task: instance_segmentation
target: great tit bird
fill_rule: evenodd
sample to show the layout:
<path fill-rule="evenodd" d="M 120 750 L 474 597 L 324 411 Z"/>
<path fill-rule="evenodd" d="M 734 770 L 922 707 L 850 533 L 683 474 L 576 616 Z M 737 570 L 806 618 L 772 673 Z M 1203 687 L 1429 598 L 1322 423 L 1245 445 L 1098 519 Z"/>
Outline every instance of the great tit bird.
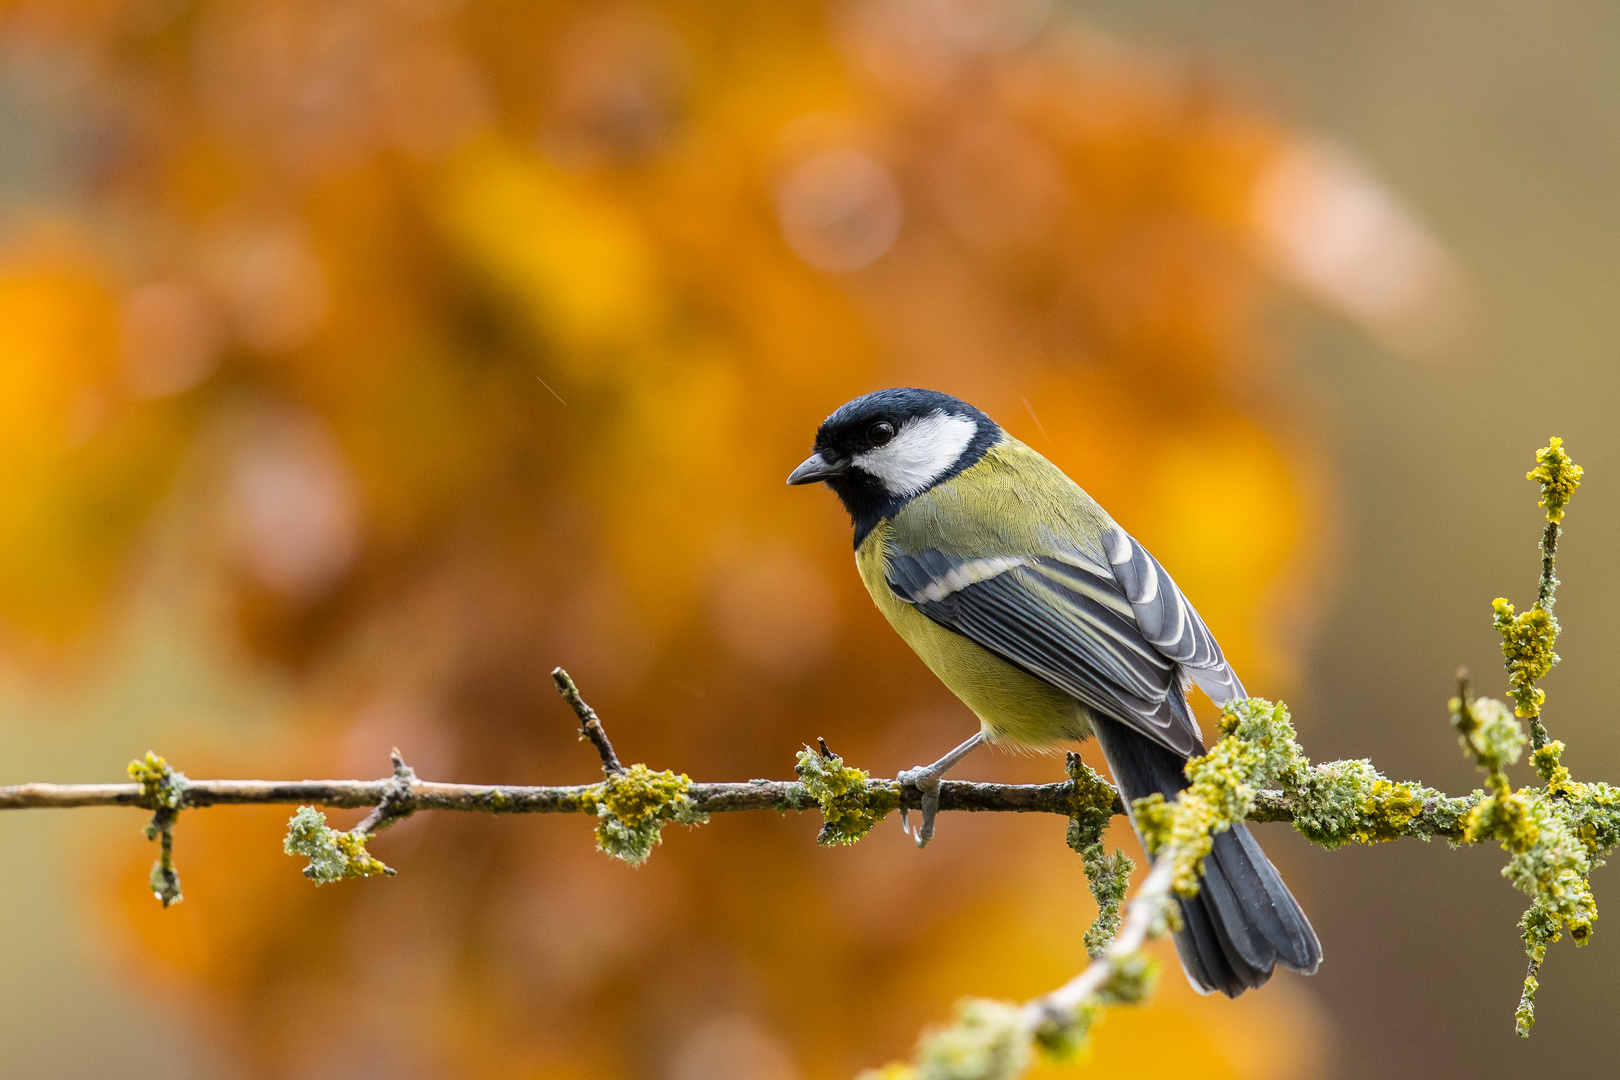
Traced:
<path fill-rule="evenodd" d="M 923 794 L 923 819 L 914 836 L 919 847 L 932 838 L 941 780 L 946 771 L 984 741 L 1038 749 L 1094 734 L 1127 805 L 1156 791 L 1171 799 L 1185 786 L 1184 764 L 1205 750 L 1186 695 L 1194 683 L 1218 704 L 1247 696 L 1213 636 L 1162 566 L 1064 473 L 973 406 L 943 393 L 901 387 L 854 398 L 831 414 L 816 433 L 815 452 L 788 477 L 788 484 L 826 482 L 852 517 L 857 567 L 878 608 L 930 669 L 979 717 L 980 731 L 934 764 L 905 771 L 899 779 Z M 1321 946 L 1309 922 L 1248 829 L 1241 823 L 1215 836 L 1199 893 L 1180 902 L 1183 925 L 1174 938 L 1183 967 L 1195 988 L 1234 996 L 1266 982 L 1277 964 L 1309 975 L 1320 965 Z"/>

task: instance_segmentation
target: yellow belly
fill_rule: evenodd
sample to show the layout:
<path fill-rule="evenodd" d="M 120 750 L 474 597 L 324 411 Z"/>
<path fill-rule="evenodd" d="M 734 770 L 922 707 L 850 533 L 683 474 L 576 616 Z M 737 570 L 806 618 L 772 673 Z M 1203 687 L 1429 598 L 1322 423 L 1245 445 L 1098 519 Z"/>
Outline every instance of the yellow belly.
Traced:
<path fill-rule="evenodd" d="M 882 564 L 882 550 L 889 527 L 886 521 L 870 532 L 857 552 L 857 566 L 873 600 L 894 628 L 924 662 L 980 719 L 984 734 L 990 741 L 1032 748 L 1047 748 L 1057 742 L 1084 738 L 1092 732 L 1083 706 L 1068 694 L 1024 672 L 961 635 L 943 627 L 898 598 L 888 586 Z"/>

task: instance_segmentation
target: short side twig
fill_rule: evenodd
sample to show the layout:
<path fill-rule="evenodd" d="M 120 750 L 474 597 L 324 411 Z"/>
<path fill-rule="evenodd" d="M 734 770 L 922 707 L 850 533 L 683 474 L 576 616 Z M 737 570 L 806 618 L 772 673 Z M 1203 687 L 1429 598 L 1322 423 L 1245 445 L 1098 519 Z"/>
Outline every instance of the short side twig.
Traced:
<path fill-rule="evenodd" d="M 391 750 L 390 758 L 393 766 L 394 778 L 385 785 L 384 794 L 370 814 L 350 831 L 358 835 L 374 835 L 389 827 L 397 821 L 410 816 L 416 809 L 413 793 L 413 786 L 416 781 L 415 773 L 403 760 L 401 753 L 397 747 Z"/>
<path fill-rule="evenodd" d="M 552 676 L 560 694 L 574 710 L 581 723 L 581 737 L 590 741 L 596 749 L 601 759 L 604 774 L 610 776 L 624 773 L 625 769 L 616 754 L 595 711 L 583 699 L 570 675 L 560 666 L 553 670 Z"/>

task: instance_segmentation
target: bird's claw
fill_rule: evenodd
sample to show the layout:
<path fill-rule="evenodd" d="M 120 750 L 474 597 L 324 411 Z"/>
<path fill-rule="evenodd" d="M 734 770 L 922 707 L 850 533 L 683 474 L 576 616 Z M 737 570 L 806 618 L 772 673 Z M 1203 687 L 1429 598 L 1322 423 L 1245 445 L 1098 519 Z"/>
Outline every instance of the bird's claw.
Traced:
<path fill-rule="evenodd" d="M 901 786 L 903 799 L 905 786 L 916 787 L 922 796 L 922 819 L 917 828 L 912 831 L 909 821 L 909 811 L 902 806 L 901 819 L 903 832 L 912 837 L 919 848 L 925 847 L 935 834 L 935 820 L 939 808 L 942 774 L 925 767 L 914 767 L 899 774 L 897 781 Z"/>

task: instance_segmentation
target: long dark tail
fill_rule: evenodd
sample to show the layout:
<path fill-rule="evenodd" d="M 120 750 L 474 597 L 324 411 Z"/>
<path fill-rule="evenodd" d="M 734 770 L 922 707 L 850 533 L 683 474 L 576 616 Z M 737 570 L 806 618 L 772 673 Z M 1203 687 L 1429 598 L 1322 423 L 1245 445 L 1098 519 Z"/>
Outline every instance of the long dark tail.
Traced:
<path fill-rule="evenodd" d="M 1202 992 L 1221 991 L 1231 998 L 1267 982 L 1276 964 L 1306 974 L 1314 973 L 1321 960 L 1321 945 L 1307 918 L 1245 825 L 1239 824 L 1215 836 L 1201 888 L 1195 898 L 1180 900 L 1183 928 L 1175 934 L 1175 946 L 1188 979 Z M 1185 758 L 1118 722 L 1101 716 L 1092 718 L 1097 739 L 1127 805 L 1156 791 L 1171 799 L 1188 784 L 1183 774 Z"/>

